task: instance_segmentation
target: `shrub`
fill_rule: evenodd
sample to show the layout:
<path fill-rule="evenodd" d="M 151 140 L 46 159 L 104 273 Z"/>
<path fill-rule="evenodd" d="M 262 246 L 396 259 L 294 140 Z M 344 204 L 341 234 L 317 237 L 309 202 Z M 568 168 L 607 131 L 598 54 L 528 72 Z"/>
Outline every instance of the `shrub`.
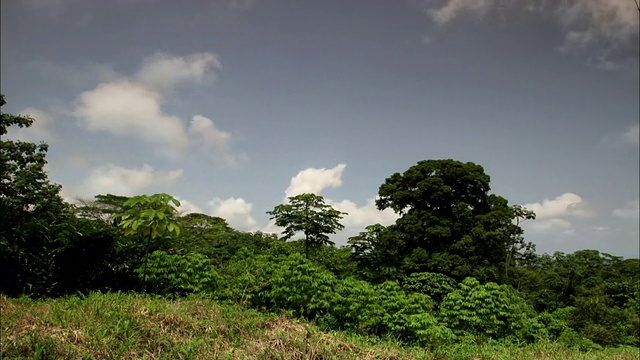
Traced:
<path fill-rule="evenodd" d="M 157 294 L 167 295 L 171 294 L 180 295 L 184 295 L 192 293 L 212 292 L 221 279 L 214 269 L 209 259 L 204 255 L 196 253 L 182 254 L 169 254 L 163 251 L 155 251 L 150 255 L 147 267 L 147 281 Z M 142 266 L 136 270 L 142 280 L 143 274 Z"/>
<path fill-rule="evenodd" d="M 533 317 L 533 310 L 517 292 L 509 286 L 496 284 L 491 282 L 482 285 L 474 278 L 466 278 L 456 289 L 445 297 L 440 306 L 440 316 L 443 321 L 456 335 L 474 341 L 482 342 L 489 339 L 507 339 L 533 341 L 536 333 L 540 328 Z"/>

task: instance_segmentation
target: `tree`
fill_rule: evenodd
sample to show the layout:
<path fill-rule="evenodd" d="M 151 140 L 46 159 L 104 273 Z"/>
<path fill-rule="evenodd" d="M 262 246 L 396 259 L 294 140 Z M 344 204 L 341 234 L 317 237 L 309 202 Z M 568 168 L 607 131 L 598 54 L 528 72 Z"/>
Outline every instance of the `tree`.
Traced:
<path fill-rule="evenodd" d="M 180 234 L 180 227 L 176 222 L 174 217 L 176 210 L 172 204 L 176 206 L 180 206 L 180 201 L 167 194 L 161 193 L 149 196 L 147 195 L 140 195 L 132 197 L 123 204 L 125 211 L 114 216 L 113 218 L 124 231 L 125 235 L 139 235 L 147 237 L 146 247 L 144 260 L 142 292 L 144 292 L 146 279 L 148 258 L 151 241 L 160 236 L 167 234 L 175 234 L 176 236 Z"/>
<path fill-rule="evenodd" d="M 515 263 L 517 259 L 516 256 L 524 249 L 526 253 L 533 253 L 535 250 L 535 245 L 531 243 L 525 243 L 523 235 L 524 231 L 519 225 L 527 220 L 533 220 L 537 217 L 534 212 L 525 208 L 520 205 L 515 205 L 511 207 L 513 221 L 509 227 L 510 236 L 509 241 L 506 245 L 507 247 L 507 252 L 505 262 L 505 278 L 508 278 L 508 268 L 516 265 Z"/>
<path fill-rule="evenodd" d="M 459 280 L 469 276 L 484 280 L 493 280 L 500 277 L 500 265 L 506 261 L 508 245 L 514 242 L 512 234 L 522 234 L 519 226 L 512 223 L 514 214 L 506 199 L 490 193 L 490 178 L 481 166 L 470 162 L 465 163 L 449 160 L 422 160 L 402 174 L 396 172 L 381 185 L 376 203 L 379 210 L 392 209 L 401 216 L 389 229 L 398 240 L 392 243 L 401 247 L 397 250 L 399 258 L 395 259 L 407 274 L 415 272 L 429 272 L 442 273 Z"/>
<path fill-rule="evenodd" d="M 357 264 L 361 277 L 369 281 L 376 282 L 383 282 L 387 280 L 399 280 L 403 277 L 400 271 L 401 264 L 399 261 L 402 257 L 399 252 L 403 247 L 402 240 L 388 227 L 378 224 L 367 226 L 364 231 L 348 239 L 348 245 L 351 249 L 353 258 Z"/>
<path fill-rule="evenodd" d="M 269 219 L 274 219 L 277 226 L 284 227 L 284 240 L 289 239 L 299 232 L 303 232 L 305 236 L 305 254 L 308 259 L 310 245 L 333 244 L 327 234 L 334 234 L 336 230 L 340 230 L 345 227 L 339 222 L 347 213 L 341 212 L 326 204 L 322 196 L 307 193 L 291 197 L 289 197 L 289 203 L 276 206 L 272 211 L 266 213 L 273 216 Z"/>
<path fill-rule="evenodd" d="M 99 194 L 92 199 L 78 198 L 76 199 L 79 204 L 80 205 L 75 207 L 76 215 L 83 218 L 87 218 L 99 221 L 107 225 L 112 225 L 113 216 L 124 211 L 124 204 L 130 197 L 107 194 Z"/>
<path fill-rule="evenodd" d="M 26 286 L 31 287 L 31 293 L 36 295 L 49 292 L 52 286 L 55 268 L 53 251 L 56 247 L 56 233 L 58 226 L 66 220 L 69 214 L 69 207 L 59 195 L 60 185 L 51 183 L 44 169 L 48 147 L 46 143 L 38 144 L 20 141 L 2 140 L 11 126 L 30 127 L 35 119 L 25 116 L 2 113 L 0 117 L 0 272 L 1 276 L 0 289 L 11 294 L 17 294 L 23 292 Z M 0 94 L 0 108 L 6 104 L 4 95 Z"/>

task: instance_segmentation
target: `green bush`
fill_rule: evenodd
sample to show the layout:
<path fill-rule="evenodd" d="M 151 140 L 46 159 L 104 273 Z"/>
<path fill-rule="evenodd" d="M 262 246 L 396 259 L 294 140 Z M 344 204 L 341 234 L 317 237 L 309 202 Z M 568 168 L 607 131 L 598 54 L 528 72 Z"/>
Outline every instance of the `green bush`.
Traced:
<path fill-rule="evenodd" d="M 218 288 L 216 294 L 218 298 L 229 300 L 235 304 L 239 304 L 245 307 L 262 308 L 270 308 L 271 306 L 268 293 L 271 285 L 270 266 L 271 261 L 269 256 L 261 255 L 255 255 L 253 251 L 246 248 L 241 248 L 220 270 L 223 280 L 223 286 Z"/>
<path fill-rule="evenodd" d="M 171 254 L 161 251 L 155 251 L 150 255 L 147 267 L 147 282 L 154 290 L 157 294 L 168 295 L 172 294 L 179 295 L 184 295 L 194 293 L 213 292 L 220 281 L 220 277 L 214 269 L 209 259 L 204 255 L 196 253 L 182 254 Z M 142 280 L 143 275 L 143 265 L 136 271 Z"/>
<path fill-rule="evenodd" d="M 333 274 L 310 261 L 300 254 L 293 254 L 270 263 L 272 267 L 271 276 L 271 288 L 268 295 L 274 306 L 280 309 L 291 310 L 294 315 L 311 319 L 327 314 L 330 310 L 334 295 L 334 289 L 337 283 L 337 279 Z"/>
<path fill-rule="evenodd" d="M 418 293 L 407 294 L 395 281 L 387 281 L 374 287 L 375 293 L 370 301 L 371 305 L 364 323 L 370 332 L 379 336 L 387 336 L 409 342 L 429 346 L 442 344 L 453 340 L 453 333 L 448 328 L 439 324 L 432 312 L 434 304 L 429 296 Z"/>
<path fill-rule="evenodd" d="M 440 315 L 443 322 L 458 336 L 474 342 L 483 342 L 489 339 L 509 339 L 519 341 L 533 341 L 536 333 L 540 330 L 541 326 L 533 319 L 533 310 L 517 292 L 509 286 L 497 284 L 490 282 L 483 285 L 474 278 L 466 278 L 456 289 L 445 297 L 440 306 Z"/>

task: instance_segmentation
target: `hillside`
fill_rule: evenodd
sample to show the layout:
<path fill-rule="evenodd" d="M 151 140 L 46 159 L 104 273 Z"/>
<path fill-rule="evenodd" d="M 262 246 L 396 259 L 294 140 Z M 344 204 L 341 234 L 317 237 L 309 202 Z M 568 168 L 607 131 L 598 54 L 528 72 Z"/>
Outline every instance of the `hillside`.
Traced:
<path fill-rule="evenodd" d="M 637 349 L 629 347 L 608 349 L 592 352 L 581 352 L 547 342 L 541 342 L 523 347 L 488 344 L 480 346 L 462 344 L 429 351 L 424 349 L 405 347 L 396 342 L 342 333 L 323 333 L 310 323 L 291 319 L 285 316 L 242 309 L 234 305 L 221 304 L 203 297 L 172 300 L 159 297 L 116 293 L 105 294 L 93 293 L 85 297 L 73 296 L 59 299 L 33 300 L 26 298 L 2 299 L 2 359 L 325 359 L 585 359 L 637 359 Z"/>

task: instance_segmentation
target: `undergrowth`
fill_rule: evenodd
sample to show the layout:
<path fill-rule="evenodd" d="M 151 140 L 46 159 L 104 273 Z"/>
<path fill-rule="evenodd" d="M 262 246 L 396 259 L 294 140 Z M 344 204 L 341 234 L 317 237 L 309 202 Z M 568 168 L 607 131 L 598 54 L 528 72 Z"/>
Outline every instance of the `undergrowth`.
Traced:
<path fill-rule="evenodd" d="M 279 315 L 243 309 L 239 306 L 220 304 L 206 298 L 169 299 L 147 295 L 116 293 L 93 293 L 86 296 L 74 296 L 56 299 L 36 300 L 25 298 L 12 299 L 2 298 L 2 326 L 1 347 L 2 359 L 292 359 L 440 359 L 483 359 L 638 359 L 638 348 L 609 348 L 601 351 L 581 352 L 550 342 L 538 342 L 532 345 L 521 346 L 496 343 L 480 345 L 460 344 L 430 350 L 403 346 L 398 342 L 342 333 L 328 333 L 319 331 L 313 324 Z"/>

